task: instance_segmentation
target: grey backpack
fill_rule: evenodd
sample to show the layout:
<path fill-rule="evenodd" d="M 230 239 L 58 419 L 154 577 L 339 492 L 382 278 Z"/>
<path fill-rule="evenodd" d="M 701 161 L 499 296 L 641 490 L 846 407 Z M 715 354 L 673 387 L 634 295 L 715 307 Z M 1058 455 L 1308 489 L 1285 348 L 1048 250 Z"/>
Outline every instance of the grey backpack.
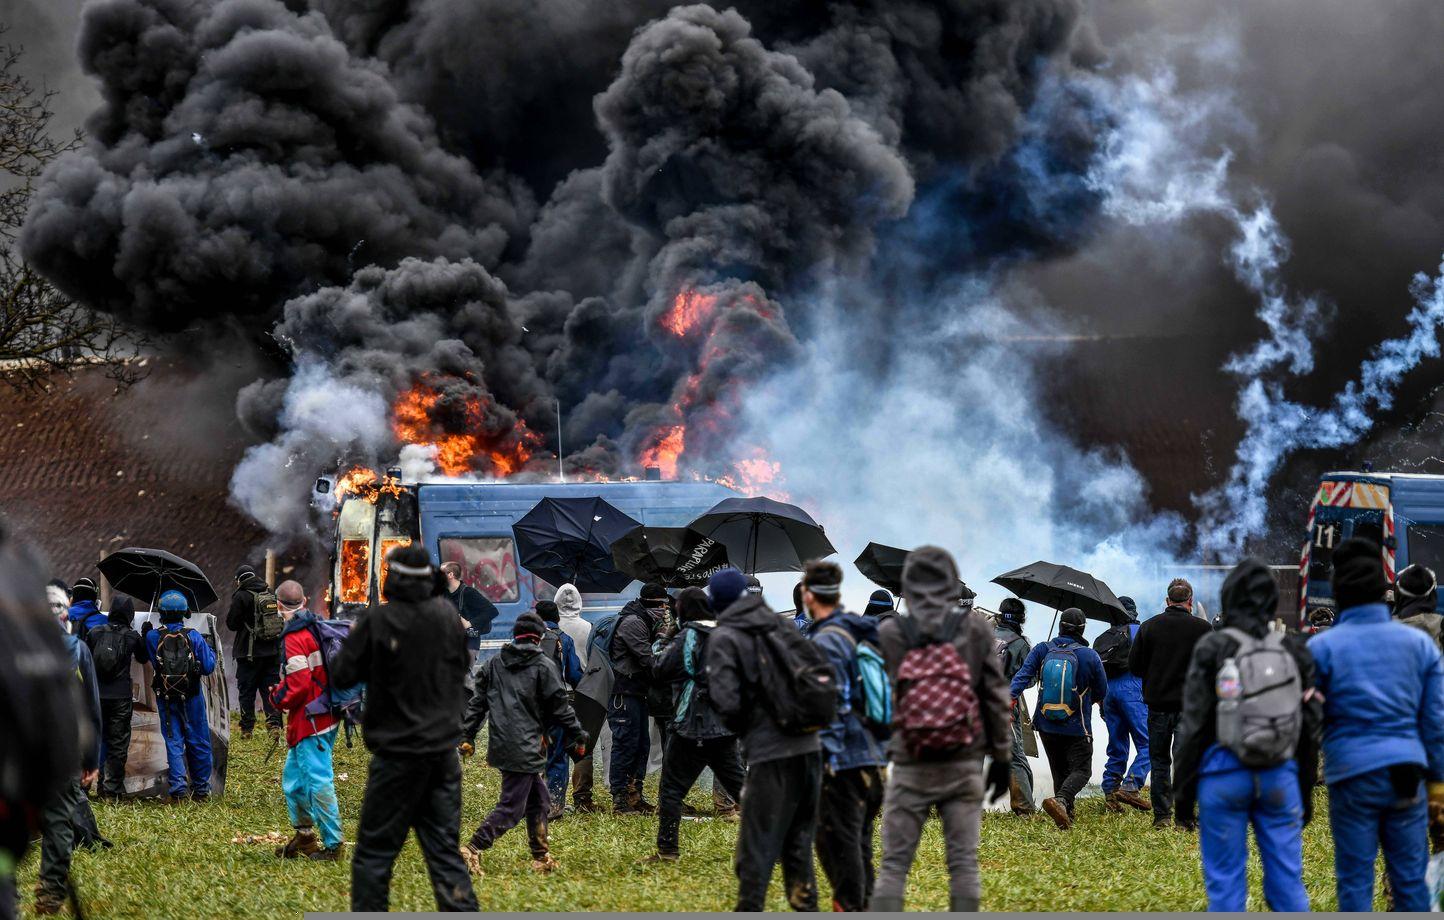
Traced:
<path fill-rule="evenodd" d="M 1260 769 L 1279 765 L 1293 757 L 1301 734 L 1303 691 L 1301 677 L 1293 655 L 1284 647 L 1282 634 L 1270 631 L 1261 640 L 1233 627 L 1222 630 L 1240 644 L 1231 659 L 1239 674 L 1237 698 L 1219 700 L 1216 725 L 1219 743 L 1236 755 L 1245 767 Z"/>

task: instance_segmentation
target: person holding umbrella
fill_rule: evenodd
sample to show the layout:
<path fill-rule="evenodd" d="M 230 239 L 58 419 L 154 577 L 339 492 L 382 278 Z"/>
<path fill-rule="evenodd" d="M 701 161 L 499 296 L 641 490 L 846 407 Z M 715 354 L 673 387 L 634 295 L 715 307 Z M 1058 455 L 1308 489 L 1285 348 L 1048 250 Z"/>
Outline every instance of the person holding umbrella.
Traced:
<path fill-rule="evenodd" d="M 1087 619 L 1079 608 L 1067 608 L 1060 615 L 1058 636 L 1033 648 L 1011 682 L 1011 695 L 1015 704 L 1024 691 L 1036 682 L 1040 685 L 1033 721 L 1043 746 L 1055 784 L 1055 794 L 1041 803 L 1042 808 L 1061 830 L 1072 828 L 1076 795 L 1085 787 L 1091 778 L 1093 739 L 1091 731 L 1091 706 L 1102 704 L 1108 693 L 1108 685 L 1102 662 L 1083 637 Z"/>
<path fill-rule="evenodd" d="M 190 608 L 185 597 L 179 590 L 168 590 L 159 598 L 160 627 L 154 630 L 147 621 L 144 629 L 147 652 L 154 674 L 153 682 L 158 714 L 167 754 L 168 790 L 172 804 L 183 800 L 187 794 L 197 802 L 208 799 L 212 765 L 212 753 L 205 697 L 201 692 L 201 678 L 212 673 L 216 663 L 215 653 L 199 632 L 183 625 Z"/>
<path fill-rule="evenodd" d="M 615 814 L 654 814 L 655 806 L 643 798 L 643 788 L 650 751 L 649 717 L 647 695 L 652 683 L 654 633 L 669 605 L 669 597 L 664 586 L 649 582 L 642 588 L 639 598 L 629 601 L 620 613 L 608 652 L 615 679 L 607 717 L 613 740 L 609 779 Z"/>
<path fill-rule="evenodd" d="M 1009 597 L 1000 602 L 994 634 L 998 655 L 1002 664 L 1004 677 L 1011 682 L 1033 648 L 1022 632 L 1026 617 L 1025 604 L 1016 597 Z M 1024 747 L 1024 711 L 1020 701 L 1015 698 L 1012 702 L 1012 751 L 1010 793 L 1010 806 L 1013 813 L 1022 816 L 1036 813 L 1033 790 L 1034 777 Z"/>

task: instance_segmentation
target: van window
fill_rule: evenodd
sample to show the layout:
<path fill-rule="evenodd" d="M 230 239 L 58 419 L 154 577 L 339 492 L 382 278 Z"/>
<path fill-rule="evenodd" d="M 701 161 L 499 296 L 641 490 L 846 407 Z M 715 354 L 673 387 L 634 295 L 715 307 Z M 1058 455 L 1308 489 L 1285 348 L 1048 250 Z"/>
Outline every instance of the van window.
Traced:
<path fill-rule="evenodd" d="M 439 540 L 440 562 L 456 562 L 461 566 L 463 582 L 474 587 L 494 603 L 516 602 L 520 597 L 515 545 L 511 536 L 491 537 L 446 537 Z"/>
<path fill-rule="evenodd" d="M 1444 569 L 1444 525 L 1434 525 L 1424 526 L 1410 525 L 1407 530 L 1408 560 L 1409 564 L 1422 564 L 1438 573 Z"/>
<path fill-rule="evenodd" d="M 1358 519 L 1354 521 L 1351 536 L 1355 538 L 1361 538 L 1382 546 L 1383 540 L 1383 527 L 1381 519 L 1374 519 L 1376 515 L 1371 515 L 1366 519 Z"/>
<path fill-rule="evenodd" d="M 347 498 L 341 509 L 338 522 L 339 545 L 337 559 L 336 583 L 339 587 L 339 602 L 364 604 L 368 602 L 371 571 L 370 553 L 376 506 L 362 498 Z"/>

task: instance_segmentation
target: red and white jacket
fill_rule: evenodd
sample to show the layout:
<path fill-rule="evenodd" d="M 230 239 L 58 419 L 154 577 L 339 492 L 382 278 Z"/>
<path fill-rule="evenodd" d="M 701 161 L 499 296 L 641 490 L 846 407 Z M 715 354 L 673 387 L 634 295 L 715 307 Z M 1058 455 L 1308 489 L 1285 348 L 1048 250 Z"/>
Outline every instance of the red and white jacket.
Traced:
<path fill-rule="evenodd" d="M 316 617 L 308 611 L 303 611 L 286 623 L 281 640 L 283 666 L 281 680 L 272 691 L 271 700 L 276 707 L 286 713 L 287 721 L 286 733 L 288 746 L 293 747 L 307 737 L 334 731 L 337 719 L 327 710 L 314 714 L 306 714 L 306 706 L 322 696 L 330 683 L 318 642 L 308 626 Z"/>

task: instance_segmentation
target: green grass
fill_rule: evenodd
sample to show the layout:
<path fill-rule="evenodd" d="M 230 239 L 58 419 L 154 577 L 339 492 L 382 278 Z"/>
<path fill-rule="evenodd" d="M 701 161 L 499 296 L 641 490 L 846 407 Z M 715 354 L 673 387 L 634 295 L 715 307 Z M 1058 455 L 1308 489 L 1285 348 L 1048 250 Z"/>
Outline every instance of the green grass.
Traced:
<path fill-rule="evenodd" d="M 232 843 L 237 835 L 289 830 L 279 780 L 283 750 L 267 764 L 263 759 L 270 742 L 262 736 L 243 742 L 235 733 L 225 798 L 207 804 L 170 807 L 145 804 L 95 805 L 100 827 L 116 846 L 110 851 L 77 853 L 72 874 L 91 918 L 296 917 L 305 912 L 347 909 L 350 865 L 277 860 L 270 845 Z M 1046 818 L 1022 819 L 991 813 L 984 820 L 980 853 L 984 910 L 1200 910 L 1205 907 L 1195 835 L 1152 829 L 1150 814 L 1108 814 L 1097 798 L 1080 800 L 1078 824 L 1071 833 L 1059 833 Z M 545 878 L 531 873 L 523 827 L 508 834 L 484 858 L 485 877 L 475 886 L 482 910 L 728 910 L 736 893 L 731 863 L 736 827 L 721 821 L 685 821 L 682 830 L 683 859 L 675 865 L 642 866 L 638 860 L 652 852 L 655 819 L 571 815 L 552 826 L 553 851 L 562 868 Z M 908 908 L 947 910 L 947 877 L 939 828 L 934 821 L 927 829 L 908 885 Z M 1305 881 L 1315 910 L 1334 908 L 1332 851 L 1321 789 L 1318 818 L 1305 832 Z M 435 905 L 414 839 L 404 848 L 393 878 L 391 905 L 396 910 L 433 910 Z M 364 787 L 366 754 L 358 742 L 355 750 L 337 749 L 338 790 L 348 846 L 353 839 Z M 463 835 L 469 834 L 496 799 L 499 775 L 477 757 L 465 767 Z M 21 900 L 27 908 L 39 861 L 36 847 L 20 870 Z M 1251 859 L 1250 910 L 1263 910 L 1257 855 Z M 776 879 L 768 907 L 786 909 Z M 710 810 L 710 797 L 694 792 L 693 805 Z"/>

